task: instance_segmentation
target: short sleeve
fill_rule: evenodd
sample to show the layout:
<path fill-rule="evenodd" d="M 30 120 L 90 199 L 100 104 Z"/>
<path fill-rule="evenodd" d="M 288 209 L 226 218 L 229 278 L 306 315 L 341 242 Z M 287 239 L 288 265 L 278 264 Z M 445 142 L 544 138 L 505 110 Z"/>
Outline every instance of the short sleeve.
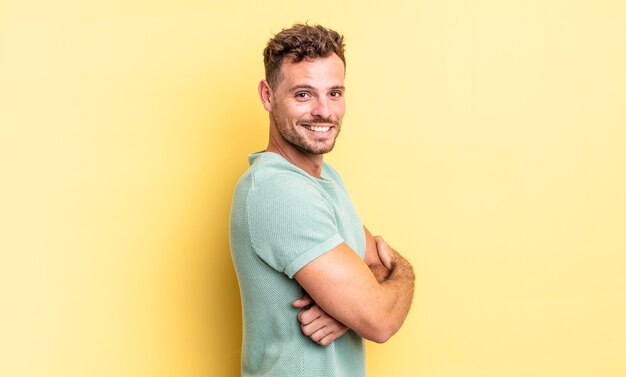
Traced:
<path fill-rule="evenodd" d="M 297 174 L 282 173 L 274 175 L 254 184 L 248 195 L 247 214 L 252 246 L 261 259 L 273 268 L 284 273 L 292 278 L 295 273 L 311 261 L 336 247 L 344 241 L 339 233 L 332 204 L 315 182 Z"/>

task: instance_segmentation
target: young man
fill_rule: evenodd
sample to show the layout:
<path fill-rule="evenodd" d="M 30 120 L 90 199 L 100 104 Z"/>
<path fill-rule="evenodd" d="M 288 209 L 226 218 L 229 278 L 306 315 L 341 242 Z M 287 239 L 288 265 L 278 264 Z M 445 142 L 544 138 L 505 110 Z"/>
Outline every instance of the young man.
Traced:
<path fill-rule="evenodd" d="M 339 133 L 345 111 L 344 88 L 345 63 L 343 37 L 334 31 L 323 27 L 298 24 L 275 35 L 264 50 L 266 77 L 258 86 L 261 102 L 269 114 L 269 142 L 266 150 L 250 155 L 250 167 L 239 180 L 234 194 L 230 224 L 231 251 L 239 281 L 243 308 L 244 330 L 242 356 L 242 376 L 365 376 L 365 368 L 362 338 L 383 343 L 399 329 L 407 314 L 412 300 L 414 277 L 411 265 L 379 237 L 374 238 L 361 223 L 338 173 L 323 160 L 323 155 L 331 151 Z"/>

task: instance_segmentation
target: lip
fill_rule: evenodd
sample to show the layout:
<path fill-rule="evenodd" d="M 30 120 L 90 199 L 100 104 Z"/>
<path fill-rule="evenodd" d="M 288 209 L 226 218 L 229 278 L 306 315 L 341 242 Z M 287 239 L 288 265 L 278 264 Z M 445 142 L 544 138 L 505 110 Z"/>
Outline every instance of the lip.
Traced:
<path fill-rule="evenodd" d="M 316 127 L 314 126 L 321 127 L 333 127 L 336 125 L 333 123 L 303 123 L 300 125 L 307 126 L 311 126 Z"/>
<path fill-rule="evenodd" d="M 313 133 L 318 134 L 326 134 L 330 132 L 335 128 L 335 124 L 324 124 L 317 123 L 313 124 L 303 124 L 299 125 L 301 126 L 306 130 Z M 316 131 L 310 128 L 311 127 L 328 127 L 328 131 Z"/>

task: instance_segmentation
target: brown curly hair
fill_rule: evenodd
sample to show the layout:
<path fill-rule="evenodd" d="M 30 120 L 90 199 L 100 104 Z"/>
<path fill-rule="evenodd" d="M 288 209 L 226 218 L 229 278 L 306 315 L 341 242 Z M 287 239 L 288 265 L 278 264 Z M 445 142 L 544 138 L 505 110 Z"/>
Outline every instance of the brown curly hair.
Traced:
<path fill-rule="evenodd" d="M 344 46 L 343 36 L 333 30 L 324 27 L 320 25 L 311 25 L 298 23 L 288 29 L 284 29 L 269 40 L 266 47 L 263 52 L 265 69 L 265 77 L 272 89 L 275 89 L 279 81 L 280 69 L 284 58 L 288 58 L 295 63 L 305 60 L 310 60 L 326 57 L 334 53 L 341 59 L 345 66 Z"/>

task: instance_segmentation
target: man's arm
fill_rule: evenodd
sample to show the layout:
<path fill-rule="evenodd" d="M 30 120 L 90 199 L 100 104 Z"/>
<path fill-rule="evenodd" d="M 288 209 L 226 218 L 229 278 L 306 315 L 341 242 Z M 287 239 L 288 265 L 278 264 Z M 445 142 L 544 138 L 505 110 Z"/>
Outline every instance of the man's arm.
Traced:
<path fill-rule="evenodd" d="M 322 346 L 326 346 L 346 333 L 349 328 L 338 321 L 323 310 L 306 294 L 303 297 L 293 302 L 293 306 L 297 308 L 307 308 L 299 312 L 297 318 L 300 323 L 301 329 L 304 335 L 308 337 L 314 342 Z"/>
<path fill-rule="evenodd" d="M 307 293 L 303 297 L 293 302 L 294 307 L 304 309 L 298 315 L 298 319 L 301 325 L 302 332 L 313 341 L 320 345 L 325 346 L 342 336 L 349 328 L 332 317 L 322 309 L 312 300 Z M 376 241 L 367 228 L 363 227 L 366 240 L 366 254 L 364 260 L 365 263 L 370 269 L 379 283 L 382 283 L 390 275 L 392 263 L 389 254 L 381 251 L 381 256 L 386 260 L 381 260 L 377 250 Z"/>
<path fill-rule="evenodd" d="M 364 230 L 366 241 L 366 254 L 364 260 L 365 264 L 369 267 L 378 282 L 381 283 L 388 278 L 391 272 L 391 268 L 390 259 L 386 258 L 387 259 L 384 264 L 379 255 L 378 250 L 375 239 L 366 227 L 364 226 Z M 388 254 L 383 253 L 383 256 L 388 256 Z"/>
<path fill-rule="evenodd" d="M 366 239 L 369 243 L 365 261 L 360 259 L 357 254 L 344 243 L 309 263 L 295 274 L 295 278 L 311 297 L 323 312 L 352 329 L 363 337 L 380 343 L 385 342 L 400 328 L 409 310 L 413 294 L 414 275 L 411 265 L 398 253 L 390 247 L 379 237 L 373 238 L 366 229 Z M 371 254 L 372 238 L 375 243 L 376 256 Z M 387 264 L 391 267 L 388 276 L 385 268 L 383 264 Z M 299 320 L 304 324 L 301 317 L 307 311 L 299 313 Z"/>
<path fill-rule="evenodd" d="M 312 300 L 307 293 L 303 297 L 293 302 L 293 307 L 305 309 L 299 313 L 297 318 L 301 325 L 302 333 L 321 346 L 325 346 L 344 335 L 348 328 L 324 311 Z M 378 254 L 375 239 L 364 225 L 364 232 L 366 240 L 366 254 L 364 260 L 380 284 L 384 280 L 390 275 L 390 269 L 385 266 L 386 265 L 390 267 L 389 258 L 383 263 Z"/>

